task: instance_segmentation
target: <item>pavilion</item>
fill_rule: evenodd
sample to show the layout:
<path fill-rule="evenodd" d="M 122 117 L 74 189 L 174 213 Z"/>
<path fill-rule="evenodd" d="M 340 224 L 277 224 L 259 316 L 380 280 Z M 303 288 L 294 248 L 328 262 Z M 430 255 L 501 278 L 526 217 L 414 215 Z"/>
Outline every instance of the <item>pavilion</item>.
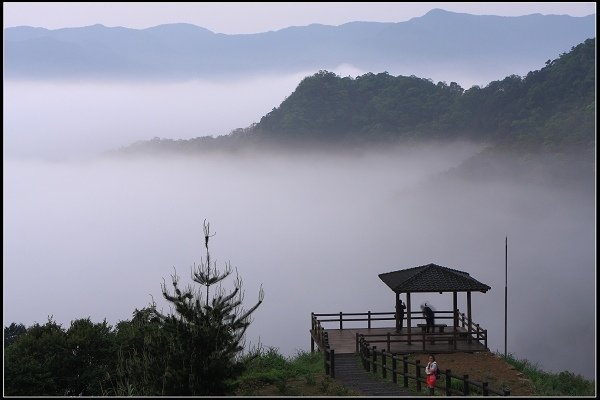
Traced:
<path fill-rule="evenodd" d="M 451 292 L 453 297 L 453 330 L 457 332 L 459 323 L 458 318 L 457 296 L 458 292 L 466 292 L 467 310 L 468 321 L 472 321 L 471 292 L 480 292 L 484 293 L 492 288 L 491 287 L 478 281 L 472 277 L 466 272 L 453 269 L 430 263 L 426 265 L 379 274 L 380 279 L 388 286 L 392 289 L 396 296 L 396 311 L 395 315 L 396 323 L 396 330 L 399 331 L 399 306 L 401 293 L 406 293 L 406 311 L 407 319 L 406 323 L 410 342 L 411 328 L 411 293 L 426 293 L 439 292 L 437 293 Z M 468 329 L 469 334 L 472 328 L 470 323 Z"/>

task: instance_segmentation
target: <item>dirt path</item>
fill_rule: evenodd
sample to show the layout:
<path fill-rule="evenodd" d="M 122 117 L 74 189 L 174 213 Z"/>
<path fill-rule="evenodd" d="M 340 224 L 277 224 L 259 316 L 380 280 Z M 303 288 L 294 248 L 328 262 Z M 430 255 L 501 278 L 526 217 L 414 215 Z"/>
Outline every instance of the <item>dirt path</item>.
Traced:
<path fill-rule="evenodd" d="M 508 386 L 512 395 L 530 396 L 534 394 L 533 384 L 513 367 L 500 358 L 489 352 L 480 352 L 478 353 L 463 353 L 441 354 L 436 355 L 436 359 L 441 371 L 451 369 L 452 374 L 462 376 L 464 373 L 469 375 L 470 380 L 481 382 L 487 381 L 491 389 L 499 391 L 503 386 Z M 422 365 L 426 365 L 428 355 L 423 354 L 421 355 L 415 355 L 415 359 L 419 359 Z"/>

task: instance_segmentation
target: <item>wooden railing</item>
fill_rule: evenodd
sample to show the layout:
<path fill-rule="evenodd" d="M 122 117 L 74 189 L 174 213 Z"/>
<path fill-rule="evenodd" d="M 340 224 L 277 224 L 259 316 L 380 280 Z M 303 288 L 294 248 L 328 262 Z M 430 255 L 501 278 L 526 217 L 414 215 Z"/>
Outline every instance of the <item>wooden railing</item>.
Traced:
<path fill-rule="evenodd" d="M 314 313 L 311 313 L 311 352 L 314 352 L 314 344 L 317 343 L 319 351 L 323 351 L 325 373 L 335 379 L 335 350 L 330 348 L 328 334 L 317 319 Z"/>
<path fill-rule="evenodd" d="M 343 329 L 343 322 L 350 322 L 363 321 L 367 322 L 367 328 L 371 329 L 373 321 L 395 321 L 395 312 L 377 312 L 367 311 L 369 312 L 355 313 L 346 313 L 342 312 L 334 313 L 311 313 L 311 316 L 316 316 L 319 322 L 337 322 L 339 329 Z M 454 315 L 453 311 L 435 311 L 434 313 L 436 321 L 443 320 L 448 320 L 452 321 L 454 319 Z M 468 326 L 468 318 L 457 310 L 458 311 L 457 316 L 458 323 L 463 327 Z M 421 312 L 417 311 L 410 312 L 412 321 L 425 320 Z M 446 324 L 449 326 L 453 326 L 454 322 Z M 406 315 L 403 321 L 407 321 Z M 471 327 L 475 324 L 471 323 Z"/>
<path fill-rule="evenodd" d="M 473 340 L 483 341 L 487 346 L 487 330 L 479 330 L 474 336 L 469 336 L 467 332 L 459 332 L 455 331 L 440 333 L 441 332 L 429 333 L 421 332 L 417 334 L 413 334 L 410 340 L 406 335 L 388 332 L 383 334 L 360 334 L 371 344 L 379 344 L 384 343 L 388 352 L 391 352 L 391 344 L 396 343 L 409 343 L 420 342 L 422 346 L 422 351 L 427 351 L 429 344 L 433 345 L 439 342 L 449 342 L 452 346 L 453 350 L 458 350 L 458 342 L 470 342 Z M 360 335 L 357 331 L 356 336 Z M 355 351 L 358 352 L 358 346 Z"/>
<path fill-rule="evenodd" d="M 341 312 L 337 313 L 321 313 L 317 314 L 315 313 L 311 313 L 311 316 L 318 317 L 337 317 L 335 318 L 318 318 L 319 322 L 339 322 L 339 329 L 343 329 L 343 322 L 367 321 L 367 328 L 371 330 L 371 322 L 376 321 L 395 320 L 395 312 L 373 312 L 369 311 L 365 313 L 345 313 Z M 361 316 L 364 318 L 356 318 Z"/>
<path fill-rule="evenodd" d="M 455 312 L 451 311 L 435 311 L 435 319 L 438 323 L 441 320 L 449 320 L 447 324 L 448 328 L 453 327 L 455 317 L 459 327 L 464 328 L 466 332 L 456 332 L 452 329 L 442 334 L 427 334 L 434 341 L 450 340 L 450 336 L 452 336 L 453 348 L 456 349 L 456 344 L 460 341 L 466 341 L 470 344 L 472 340 L 476 340 L 484 345 L 488 349 L 487 330 L 481 329 L 480 324 L 475 324 L 463 313 L 458 310 Z M 311 332 L 315 332 L 320 337 L 324 329 L 321 323 L 334 323 L 340 329 L 344 329 L 344 322 L 350 322 L 365 321 L 368 329 L 372 329 L 372 322 L 377 321 L 395 321 L 395 312 L 373 312 L 369 311 L 361 313 L 311 313 Z M 415 332 L 406 340 L 397 340 L 410 342 L 414 341 L 422 341 L 425 350 L 425 341 L 420 332 Z M 411 320 L 416 321 L 425 320 L 421 312 L 413 311 L 411 314 Z M 314 344 L 311 340 L 311 351 L 314 351 Z M 417 326 L 411 326 L 413 332 Z M 417 336 L 417 340 L 412 338 Z"/>
<path fill-rule="evenodd" d="M 380 374 L 383 379 L 387 379 L 389 373 L 391 373 L 391 378 L 393 383 L 398 384 L 398 378 L 401 378 L 402 384 L 405 388 L 409 388 L 409 380 L 413 380 L 415 384 L 417 392 L 422 392 L 423 383 L 426 383 L 424 368 L 426 367 L 420 365 L 420 360 L 409 361 L 407 356 L 400 357 L 393 353 L 386 352 L 385 350 L 378 350 L 376 346 L 370 346 L 365 337 L 368 336 L 358 334 L 356 346 L 364 369 L 375 374 Z M 450 369 L 446 369 L 444 372 L 440 371 L 440 378 L 436 382 L 436 388 L 444 390 L 447 396 L 456 395 L 462 395 L 467 396 L 471 394 L 471 387 L 479 388 L 482 396 L 496 395 L 499 396 L 509 396 L 511 391 L 505 387 L 502 391 L 490 390 L 488 382 L 481 382 L 471 381 L 468 375 L 459 376 L 452 374 Z M 459 382 L 460 390 L 452 387 L 452 381 Z M 414 367 L 412 375 L 409 369 L 409 365 Z M 443 387 L 440 382 L 443 380 L 445 381 Z"/>

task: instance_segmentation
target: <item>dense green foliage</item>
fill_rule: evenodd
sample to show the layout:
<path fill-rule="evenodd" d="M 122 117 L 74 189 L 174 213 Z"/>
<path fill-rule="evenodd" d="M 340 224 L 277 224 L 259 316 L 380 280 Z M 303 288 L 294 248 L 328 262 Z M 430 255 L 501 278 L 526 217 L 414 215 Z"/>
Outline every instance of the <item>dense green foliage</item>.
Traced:
<path fill-rule="evenodd" d="M 233 290 L 227 294 L 221 283 L 232 271 L 228 264 L 222 274 L 210 259 L 208 250 L 209 226 L 205 224 L 206 260 L 194 269 L 193 280 L 202 287 L 194 291 L 191 286 L 183 290 L 179 288 L 177 274 L 172 275 L 173 294 L 163 284 L 162 291 L 166 300 L 172 304 L 175 313 L 167 315 L 158 312 L 154 304 L 141 310 L 135 310 L 131 321 L 121 321 L 113 328 L 105 322 L 93 323 L 88 319 L 73 320 L 67 330 L 50 318 L 45 325 L 35 324 L 28 328 L 14 323 L 5 328 L 4 389 L 6 395 L 32 396 L 169 395 L 223 395 L 232 393 L 235 388 L 235 381 L 253 358 L 252 352 L 244 354 L 244 334 L 251 321 L 251 316 L 265 297 L 261 288 L 258 302 L 247 311 L 242 308 L 242 280 L 238 277 L 235 281 Z M 216 283 L 219 287 L 211 290 Z"/>
<path fill-rule="evenodd" d="M 89 318 L 74 320 L 67 331 L 50 318 L 44 325 L 36 324 L 30 327 L 9 345 L 5 348 L 4 371 L 5 395 L 76 395 L 82 394 L 91 395 L 101 395 L 104 387 L 109 384 L 105 377 L 115 363 L 115 336 L 111 328 L 106 322 L 92 323 Z M 12 327 L 7 327 L 5 333 Z"/>
<path fill-rule="evenodd" d="M 596 392 L 595 384 L 593 380 L 588 380 L 580 375 L 576 375 L 567 371 L 563 371 L 557 374 L 542 371 L 536 364 L 533 364 L 527 360 L 516 359 L 511 353 L 506 358 L 499 354 L 504 359 L 533 382 L 536 395 L 547 396 L 595 396 Z"/>
<path fill-rule="evenodd" d="M 457 83 L 434 82 L 421 78 L 369 73 L 356 78 L 340 77 L 331 72 L 323 71 L 304 79 L 293 93 L 276 109 L 264 116 L 254 129 L 259 135 L 275 139 L 317 139 L 321 141 L 366 141 L 406 138 L 414 139 L 465 138 L 502 142 L 507 140 L 516 145 L 557 148 L 566 146 L 593 147 L 595 115 L 595 39 L 589 39 L 553 61 L 548 60 L 544 69 L 528 73 L 524 78 L 514 75 L 492 82 L 484 88 L 476 86 L 464 91 Z"/>
<path fill-rule="evenodd" d="M 13 343 L 22 335 L 26 333 L 27 329 L 23 324 L 17 324 L 13 322 L 9 326 L 4 328 L 4 346 L 5 348 Z"/>

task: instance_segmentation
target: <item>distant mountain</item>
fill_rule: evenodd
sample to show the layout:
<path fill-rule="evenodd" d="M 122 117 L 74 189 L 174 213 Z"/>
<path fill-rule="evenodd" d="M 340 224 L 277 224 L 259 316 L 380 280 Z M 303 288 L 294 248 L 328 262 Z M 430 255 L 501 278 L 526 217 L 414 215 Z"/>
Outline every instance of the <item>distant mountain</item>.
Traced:
<path fill-rule="evenodd" d="M 387 71 L 393 74 L 418 75 L 437 79 L 457 73 L 487 82 L 512 74 L 522 74 L 541 66 L 540 61 L 550 59 L 588 38 L 595 37 L 595 15 L 580 17 L 536 14 L 518 17 L 480 16 L 448 12 L 436 8 L 421 17 L 397 23 L 354 22 L 335 27 L 315 24 L 262 33 L 238 35 L 217 34 L 191 24 L 169 24 L 141 30 L 99 25 L 51 30 L 23 26 L 4 29 L 4 67 L 5 79 L 146 79 L 179 80 L 198 78 L 229 77 L 242 74 L 287 73 L 333 69 L 343 64 L 349 64 L 365 71 Z"/>
<path fill-rule="evenodd" d="M 139 143 L 123 150 L 127 152 L 171 150 L 189 152 L 222 150 L 233 151 L 249 146 L 260 146 L 274 144 L 290 148 L 307 146 L 326 147 L 383 144 L 399 141 L 419 141 L 466 139 L 491 143 L 502 148 L 530 152 L 558 152 L 573 151 L 593 156 L 595 144 L 595 88 L 596 54 L 595 39 L 589 39 L 552 61 L 548 60 L 544 68 L 530 72 L 524 78 L 514 75 L 492 82 L 484 88 L 476 86 L 466 90 L 455 83 L 447 84 L 417 77 L 393 76 L 386 73 L 374 74 L 370 73 L 354 78 L 338 76 L 330 72 L 322 71 L 304 79 L 291 95 L 256 124 L 223 137 L 186 140 L 156 140 Z"/>

